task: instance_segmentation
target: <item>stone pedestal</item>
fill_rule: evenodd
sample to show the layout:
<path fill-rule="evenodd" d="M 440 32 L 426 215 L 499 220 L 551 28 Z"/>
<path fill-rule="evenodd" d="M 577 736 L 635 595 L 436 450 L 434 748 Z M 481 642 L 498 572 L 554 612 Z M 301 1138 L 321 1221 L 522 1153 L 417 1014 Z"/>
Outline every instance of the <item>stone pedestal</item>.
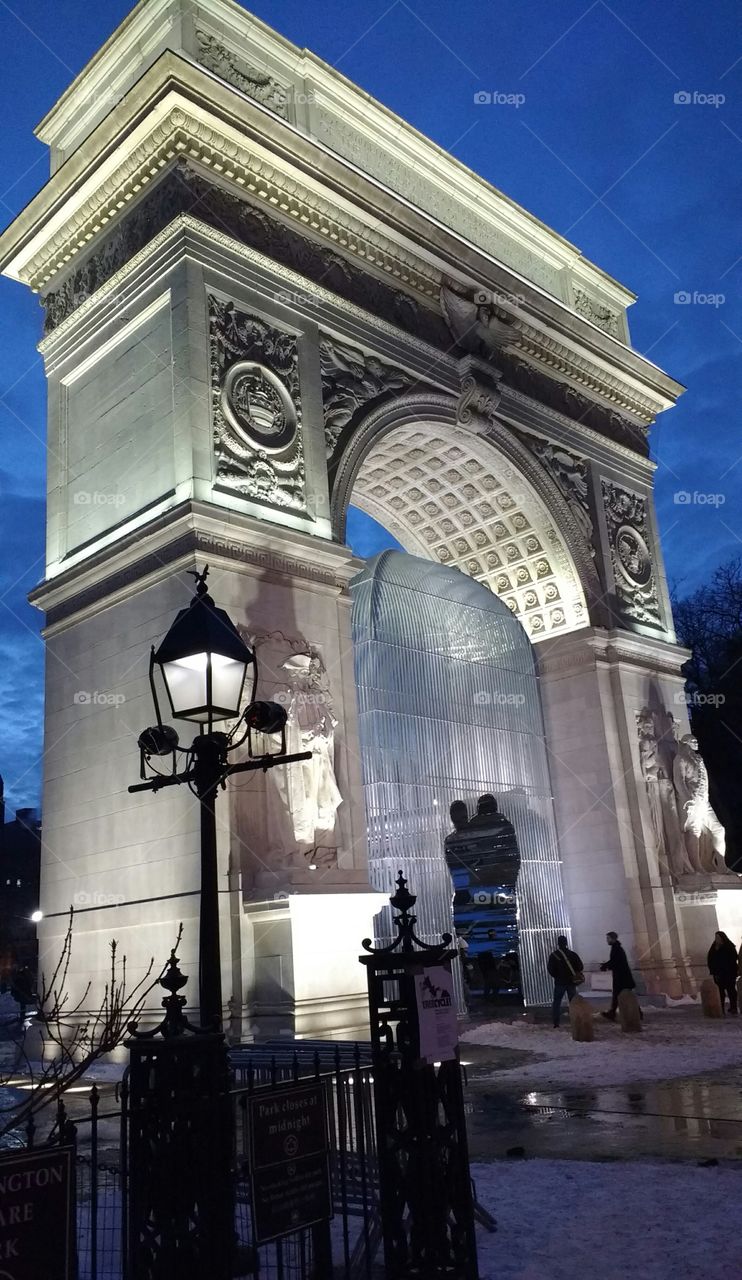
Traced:
<path fill-rule="evenodd" d="M 250 902 L 245 905 L 245 967 L 250 1024 L 249 1031 L 253 1036 L 294 1035 L 300 1038 L 327 1038 L 350 1039 L 368 1035 L 368 1001 L 365 971 L 358 962 L 361 940 L 374 935 L 373 918 L 387 902 L 386 895 L 366 892 L 280 893 L 275 899 Z"/>

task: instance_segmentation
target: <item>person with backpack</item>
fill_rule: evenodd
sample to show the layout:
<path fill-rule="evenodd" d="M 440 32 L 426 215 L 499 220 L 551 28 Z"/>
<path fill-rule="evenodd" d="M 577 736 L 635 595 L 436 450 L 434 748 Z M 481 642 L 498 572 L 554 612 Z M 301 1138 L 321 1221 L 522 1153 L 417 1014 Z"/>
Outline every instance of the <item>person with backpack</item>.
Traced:
<path fill-rule="evenodd" d="M 559 1028 L 562 1001 L 566 993 L 569 1004 L 577 993 L 577 987 L 584 979 L 582 960 L 578 954 L 568 948 L 568 939 L 564 936 L 558 936 L 556 949 L 548 956 L 547 969 L 554 982 L 553 1011 L 553 1028 Z"/>

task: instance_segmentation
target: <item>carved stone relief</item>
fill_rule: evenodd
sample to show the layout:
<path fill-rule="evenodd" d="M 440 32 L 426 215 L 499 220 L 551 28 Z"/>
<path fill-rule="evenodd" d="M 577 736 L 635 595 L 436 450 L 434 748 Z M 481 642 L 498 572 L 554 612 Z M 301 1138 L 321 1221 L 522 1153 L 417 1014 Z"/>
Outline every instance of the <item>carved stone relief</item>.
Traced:
<path fill-rule="evenodd" d="M 620 608 L 626 616 L 640 622 L 658 625 L 661 619 L 657 588 L 648 541 L 646 497 L 634 493 L 602 477 L 601 481 L 616 594 Z"/>
<path fill-rule="evenodd" d="M 301 435 L 301 403 L 296 336 L 274 328 L 259 317 L 242 312 L 233 304 L 209 295 L 209 310 L 213 437 L 217 485 L 248 498 L 278 506 L 305 510 L 303 445 Z"/>
<path fill-rule="evenodd" d="M 574 308 L 577 314 L 589 320 L 611 336 L 622 337 L 621 315 L 603 303 L 599 302 L 583 290 L 576 287 L 573 291 L 574 303 Z"/>
<path fill-rule="evenodd" d="M 693 734 L 681 735 L 679 725 L 665 708 L 643 707 L 636 715 L 641 772 L 646 786 L 654 838 L 660 864 L 676 879 L 688 875 L 731 874 L 725 862 L 725 832 L 710 803 L 708 774 Z"/>
<path fill-rule="evenodd" d="M 385 396 L 400 395 L 417 381 L 411 374 L 376 357 L 323 335 L 320 342 L 320 355 L 327 455 L 328 459 L 335 455 L 341 436 L 358 410 L 378 401 Z"/>
<path fill-rule="evenodd" d="M 481 434 L 486 432 L 494 426 L 502 394 L 499 383 L 502 376 L 498 370 L 472 356 L 466 356 L 459 363 L 461 379 L 461 389 L 456 408 L 456 424 Z"/>
<path fill-rule="evenodd" d="M 288 119 L 288 96 L 285 87 L 265 71 L 237 56 L 214 36 L 196 28 L 196 36 L 199 46 L 198 60 L 206 68 L 234 87 L 268 108 L 284 119 Z"/>
<path fill-rule="evenodd" d="M 512 428 L 519 439 L 534 455 L 550 475 L 568 502 L 572 513 L 585 537 L 593 558 L 595 554 L 593 525 L 589 503 L 589 473 L 587 460 L 573 453 L 563 445 L 535 435 Z"/>
<path fill-rule="evenodd" d="M 643 456 L 649 455 L 648 425 L 631 419 L 613 410 L 608 410 L 566 383 L 550 376 L 536 365 L 518 355 L 516 350 L 498 352 L 498 365 L 503 372 L 503 390 L 509 386 L 550 408 Z"/>
<path fill-rule="evenodd" d="M 465 293 L 445 282 L 441 286 L 441 308 L 453 336 L 461 349 L 488 359 L 505 347 L 512 345 L 518 335 L 518 324 L 510 314 L 498 307 L 485 291 L 471 290 Z"/>
<path fill-rule="evenodd" d="M 286 746 L 289 753 L 311 752 L 311 758 L 289 768 L 270 770 L 266 776 L 267 836 L 266 853 L 270 866 L 289 868 L 307 866 L 325 869 L 336 865 L 340 834 L 336 812 L 343 801 L 335 771 L 335 731 L 338 726 L 328 674 L 321 653 L 303 637 L 288 637 L 280 632 L 263 632 L 249 639 L 258 656 L 263 682 L 271 699 L 284 705 L 287 711 Z M 262 743 L 256 744 L 267 753 L 275 753 L 279 744 L 278 738 L 264 735 Z"/>
<path fill-rule="evenodd" d="M 496 361 L 503 388 L 512 386 L 564 414 L 645 455 L 648 451 L 648 418 L 645 405 L 637 403 L 634 409 L 646 419 L 636 423 L 613 410 L 607 410 L 564 381 L 551 378 L 538 364 L 544 363 L 566 377 L 601 391 L 594 378 L 573 359 L 568 359 L 565 349 L 552 344 L 553 350 L 546 351 L 534 331 L 524 322 L 497 306 L 495 300 L 484 290 L 464 290 L 444 280 L 441 289 L 441 308 L 450 332 L 459 348 L 487 361 Z M 523 353 L 533 357 L 535 363 L 523 358 Z"/>
<path fill-rule="evenodd" d="M 450 345 L 449 331 L 442 318 L 404 293 L 358 267 L 326 245 L 319 244 L 270 217 L 266 211 L 208 181 L 181 159 L 147 196 L 121 220 L 90 256 L 57 288 L 46 293 L 42 302 L 46 310 L 45 333 L 50 333 L 179 214 L 195 214 L 201 222 L 231 236 L 368 311 L 383 318 L 420 339 L 443 349 Z"/>

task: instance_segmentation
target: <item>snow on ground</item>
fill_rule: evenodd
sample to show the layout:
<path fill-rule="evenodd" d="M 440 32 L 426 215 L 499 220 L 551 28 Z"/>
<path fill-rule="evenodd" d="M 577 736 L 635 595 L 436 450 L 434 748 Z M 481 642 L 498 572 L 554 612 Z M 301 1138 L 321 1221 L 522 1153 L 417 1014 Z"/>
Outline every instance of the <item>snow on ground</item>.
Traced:
<path fill-rule="evenodd" d="M 703 1168 L 693 1165 L 529 1160 L 472 1165 L 479 1201 L 495 1215 L 499 1226 L 494 1236 L 478 1230 L 480 1280 L 619 1280 L 742 1280 L 742 1261 L 737 1212 L 742 1191 L 742 1171 L 730 1168 Z"/>
<path fill-rule="evenodd" d="M 704 1074 L 724 1068 L 742 1066 L 742 1019 L 707 1020 L 697 1011 L 646 1009 L 642 1034 L 624 1034 L 618 1026 L 596 1016 L 595 1039 L 591 1044 L 572 1041 L 566 1017 L 558 1030 L 544 1024 L 494 1022 L 473 1028 L 462 1035 L 462 1059 L 466 1060 L 465 1043 L 469 1043 L 511 1050 L 521 1050 L 544 1056 L 546 1060 L 492 1073 L 492 1079 L 502 1084 L 586 1087 L 660 1081 Z M 742 1251 L 739 1274 L 742 1280 Z"/>

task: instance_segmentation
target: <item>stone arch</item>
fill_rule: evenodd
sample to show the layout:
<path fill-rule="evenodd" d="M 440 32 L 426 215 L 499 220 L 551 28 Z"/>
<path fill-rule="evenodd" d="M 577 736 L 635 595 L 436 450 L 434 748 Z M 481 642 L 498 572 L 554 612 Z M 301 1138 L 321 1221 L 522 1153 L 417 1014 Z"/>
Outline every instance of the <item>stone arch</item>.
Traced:
<path fill-rule="evenodd" d="M 403 396 L 369 413 L 360 423 L 337 466 L 333 491 L 333 525 L 336 537 L 344 541 L 346 514 L 351 501 L 388 528 L 408 552 L 457 568 L 489 587 L 509 605 L 533 641 L 589 625 L 591 608 L 599 597 L 599 584 L 589 544 L 565 497 L 539 462 L 502 422 L 492 421 L 485 434 L 460 425 L 454 399 L 441 393 Z"/>

